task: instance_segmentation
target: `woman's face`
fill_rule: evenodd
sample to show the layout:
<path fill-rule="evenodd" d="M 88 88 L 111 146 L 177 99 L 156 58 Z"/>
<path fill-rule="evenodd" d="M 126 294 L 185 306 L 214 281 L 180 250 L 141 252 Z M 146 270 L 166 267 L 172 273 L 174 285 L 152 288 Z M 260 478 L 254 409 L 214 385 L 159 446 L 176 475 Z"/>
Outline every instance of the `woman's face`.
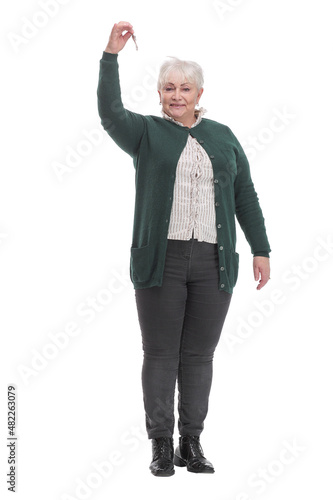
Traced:
<path fill-rule="evenodd" d="M 176 120 L 182 123 L 186 126 L 191 126 L 195 121 L 194 113 L 196 104 L 198 104 L 203 91 L 203 88 L 198 91 L 197 87 L 192 83 L 185 81 L 176 73 L 170 73 L 169 76 L 168 82 L 164 85 L 159 93 L 163 109 L 164 112 Z"/>

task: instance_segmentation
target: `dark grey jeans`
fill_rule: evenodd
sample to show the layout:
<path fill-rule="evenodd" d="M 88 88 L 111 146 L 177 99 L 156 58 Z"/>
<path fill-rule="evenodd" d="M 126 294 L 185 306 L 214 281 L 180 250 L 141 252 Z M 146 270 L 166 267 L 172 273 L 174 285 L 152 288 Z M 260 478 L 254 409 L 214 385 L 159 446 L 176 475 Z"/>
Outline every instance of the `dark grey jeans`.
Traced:
<path fill-rule="evenodd" d="M 199 436 L 203 429 L 208 409 L 208 402 L 212 379 L 212 368 L 214 352 L 219 340 L 232 295 L 219 289 L 218 253 L 217 244 L 201 242 L 193 238 L 189 240 L 168 240 L 163 281 L 162 286 L 135 290 L 135 294 L 139 321 L 142 335 L 143 357 L 142 377 L 143 397 L 148 438 L 173 437 L 175 420 L 174 415 L 174 400 L 176 381 L 178 381 L 178 428 L 180 435 L 189 434 Z"/>

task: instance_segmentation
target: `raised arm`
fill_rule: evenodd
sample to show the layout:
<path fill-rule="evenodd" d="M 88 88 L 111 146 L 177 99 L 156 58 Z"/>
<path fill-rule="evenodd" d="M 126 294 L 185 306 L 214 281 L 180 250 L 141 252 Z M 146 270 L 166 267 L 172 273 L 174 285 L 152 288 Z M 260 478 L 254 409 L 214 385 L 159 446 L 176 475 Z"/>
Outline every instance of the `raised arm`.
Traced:
<path fill-rule="evenodd" d="M 134 33 L 133 26 L 127 22 L 119 22 L 114 25 L 110 34 L 109 41 L 100 61 L 100 69 L 97 93 L 98 99 L 98 110 L 102 126 L 114 141 L 127 153 L 133 157 L 137 153 L 141 139 L 145 129 L 145 120 L 143 115 L 125 109 L 122 102 L 119 78 L 118 53 L 123 49 L 129 39 Z M 124 35 L 121 34 L 126 31 Z"/>

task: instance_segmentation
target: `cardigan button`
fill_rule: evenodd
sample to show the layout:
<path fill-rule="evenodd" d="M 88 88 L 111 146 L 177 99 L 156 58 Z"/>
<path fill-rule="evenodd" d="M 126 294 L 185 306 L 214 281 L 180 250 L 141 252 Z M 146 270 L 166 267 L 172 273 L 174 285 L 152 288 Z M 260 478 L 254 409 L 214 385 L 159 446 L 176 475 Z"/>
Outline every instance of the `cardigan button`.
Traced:
<path fill-rule="evenodd" d="M 202 140 L 200 140 L 199 143 L 202 144 L 205 142 Z"/>
<path fill-rule="evenodd" d="M 224 271 L 225 268 L 223 266 L 219 268 L 221 269 L 219 270 Z"/>
<path fill-rule="evenodd" d="M 220 288 L 224 288 L 225 285 L 223 284 L 219 285 L 222 287 Z"/>
<path fill-rule="evenodd" d="M 214 155 L 210 155 L 210 158 L 213 159 L 216 157 Z"/>
<path fill-rule="evenodd" d="M 222 250 L 223 250 L 223 246 L 220 246 L 219 249 Z"/>
<path fill-rule="evenodd" d="M 218 179 L 214 179 L 214 183 L 218 183 L 219 182 Z"/>
<path fill-rule="evenodd" d="M 220 205 L 218 201 L 217 203 L 216 201 L 215 206 L 219 206 Z"/>
<path fill-rule="evenodd" d="M 219 225 L 218 223 L 217 228 L 221 228 L 222 227 L 220 223 Z"/>

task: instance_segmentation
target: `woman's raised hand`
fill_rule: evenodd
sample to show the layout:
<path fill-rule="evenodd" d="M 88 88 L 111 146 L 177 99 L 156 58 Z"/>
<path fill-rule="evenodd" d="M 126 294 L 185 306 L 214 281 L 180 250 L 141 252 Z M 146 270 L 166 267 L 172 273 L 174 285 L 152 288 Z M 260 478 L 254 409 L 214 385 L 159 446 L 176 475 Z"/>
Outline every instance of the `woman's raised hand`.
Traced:
<path fill-rule="evenodd" d="M 127 22 L 121 21 L 121 22 L 114 24 L 110 35 L 108 44 L 105 51 L 110 53 L 117 54 L 123 49 L 127 42 L 134 32 L 133 26 Z M 123 36 L 122 34 L 125 30 L 126 32 Z"/>

